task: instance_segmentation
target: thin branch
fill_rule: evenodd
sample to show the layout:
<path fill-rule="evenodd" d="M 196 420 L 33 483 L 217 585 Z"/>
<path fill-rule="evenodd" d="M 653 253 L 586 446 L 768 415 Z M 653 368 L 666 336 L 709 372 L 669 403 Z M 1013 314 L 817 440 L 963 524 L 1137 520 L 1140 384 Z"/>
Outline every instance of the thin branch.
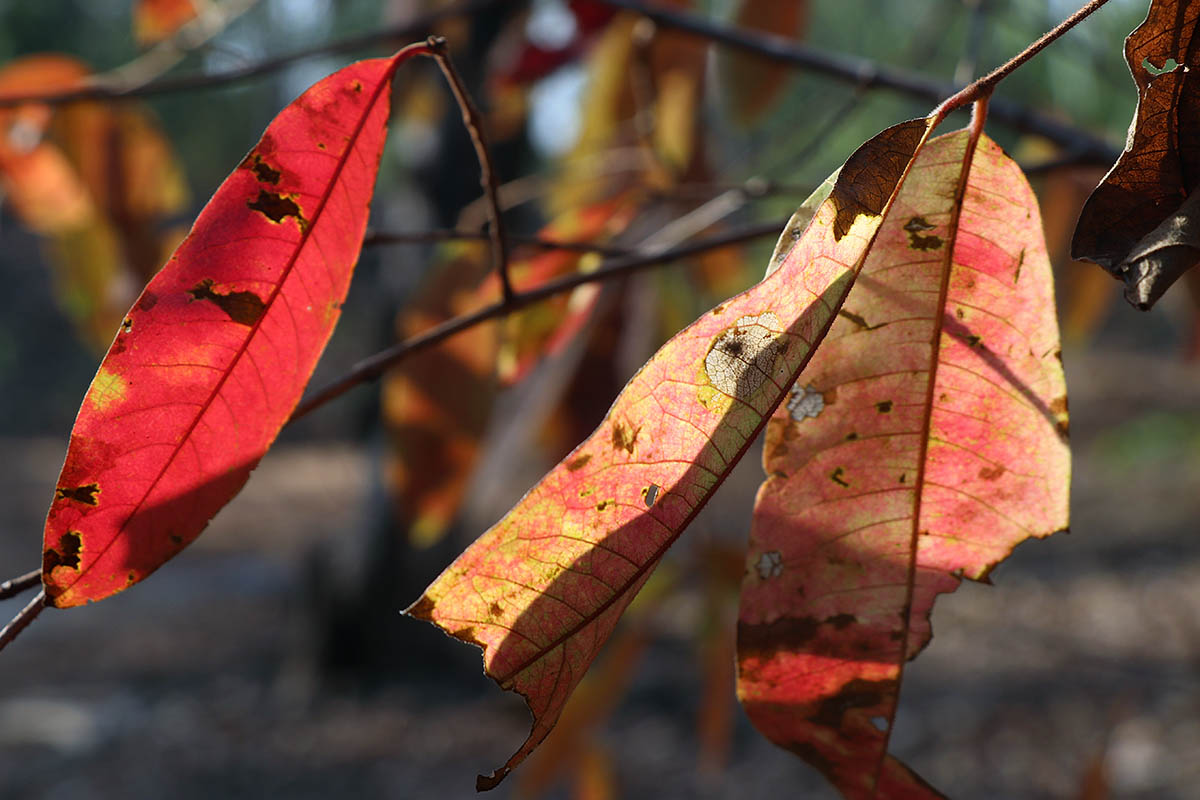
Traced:
<path fill-rule="evenodd" d="M 45 594 L 44 589 L 14 617 L 12 621 L 0 631 L 0 650 L 2 650 L 18 636 L 40 613 L 45 606 Z"/>
<path fill-rule="evenodd" d="M 570 291 L 578 286 L 615 279 L 649 268 L 659 266 L 705 252 L 767 236 L 777 236 L 788 221 L 784 219 L 763 223 L 757 223 L 651 255 L 635 255 L 609 261 L 592 272 L 572 274 L 547 283 L 537 288 L 514 294 L 510 303 L 498 302 L 442 323 L 359 362 L 345 376 L 321 389 L 300 404 L 288 420 L 288 425 L 360 384 L 377 379 L 388 369 L 413 353 L 426 349 L 460 332 L 486 321 L 503 316 L 547 298 Z"/>
<path fill-rule="evenodd" d="M 216 88 L 246 81 L 256 77 L 278 71 L 297 62 L 327 55 L 356 51 L 394 42 L 402 42 L 427 35 L 435 24 L 445 19 L 476 14 L 505 0 L 461 0 L 420 16 L 403 24 L 362 35 L 293 52 L 241 68 L 220 73 L 191 75 L 159 80 L 134 88 L 121 88 L 93 85 L 70 91 L 49 93 L 25 93 L 0 96 L 0 108 L 35 102 L 53 105 L 90 100 L 104 100 L 150 96 Z"/>
<path fill-rule="evenodd" d="M 0 600 L 7 599 L 17 595 L 37 585 L 41 578 L 41 569 L 35 569 L 23 575 L 7 580 L 0 584 Z"/>
<path fill-rule="evenodd" d="M 1107 3 L 1108 0 L 1090 0 L 1060 24 L 1044 34 L 1017 55 L 987 75 L 942 102 L 934 112 L 942 118 L 952 111 L 972 103 L 981 98 L 990 95 L 998 83 L 1080 22 Z M 994 104 L 989 111 L 992 116 L 998 118 L 997 109 Z"/>
<path fill-rule="evenodd" d="M 866 89 L 888 89 L 933 103 L 939 103 L 956 92 L 959 87 L 917 73 L 881 65 L 870 60 L 840 53 L 832 53 L 779 36 L 720 24 L 695 14 L 682 12 L 640 0 L 603 0 L 606 4 L 641 13 L 660 25 L 697 36 L 733 48 L 753 53 L 842 81 L 860 85 Z M 990 118 L 1026 133 L 1036 134 L 1078 153 L 1092 163 L 1112 164 L 1121 151 L 1100 137 L 1018 104 L 995 98 L 988 109 Z M 960 103 L 964 105 L 972 101 L 972 97 Z"/>
<path fill-rule="evenodd" d="M 491 239 L 491 232 L 479 231 L 439 230 L 429 230 L 414 232 L 382 232 L 368 231 L 364 239 L 363 247 L 379 246 L 397 244 L 420 244 L 453 241 L 487 241 Z M 558 250 L 582 253 L 597 253 L 606 257 L 614 257 L 630 255 L 630 249 L 589 242 L 578 242 L 558 240 L 543 237 L 509 233 L 506 238 L 513 244 L 530 246 L 545 250 Z"/>
<path fill-rule="evenodd" d="M 175 33 L 146 52 L 124 65 L 94 76 L 88 81 L 88 85 L 115 91 L 126 92 L 145 85 L 158 78 L 175 66 L 189 53 L 202 47 L 224 31 L 232 22 L 252 8 L 260 0 L 225 0 L 224 2 L 206 4 L 200 14 L 180 27 Z"/>
<path fill-rule="evenodd" d="M 514 296 L 508 269 L 508 243 L 500 206 L 495 165 L 491 156 L 482 117 L 467 91 L 452 63 L 445 38 L 432 36 L 427 40 L 432 53 L 449 84 L 461 112 L 464 124 L 471 136 L 480 170 L 480 180 L 487 202 L 490 223 L 489 229 L 492 245 L 493 265 L 500 279 L 503 301 L 508 304 Z"/>

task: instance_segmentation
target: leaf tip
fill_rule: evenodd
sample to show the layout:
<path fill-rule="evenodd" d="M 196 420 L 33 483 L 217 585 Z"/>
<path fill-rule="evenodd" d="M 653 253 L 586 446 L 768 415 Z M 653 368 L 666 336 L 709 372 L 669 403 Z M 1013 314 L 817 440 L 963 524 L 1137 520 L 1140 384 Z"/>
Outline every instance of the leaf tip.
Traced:
<path fill-rule="evenodd" d="M 433 623 L 434 622 L 433 613 L 436 603 L 427 595 L 423 594 L 420 598 L 408 607 L 400 611 L 403 615 Z"/>
<path fill-rule="evenodd" d="M 493 772 L 491 776 L 477 775 L 476 782 L 476 791 L 481 792 L 490 791 L 500 784 L 507 775 L 509 771 L 508 767 L 503 767 Z"/>

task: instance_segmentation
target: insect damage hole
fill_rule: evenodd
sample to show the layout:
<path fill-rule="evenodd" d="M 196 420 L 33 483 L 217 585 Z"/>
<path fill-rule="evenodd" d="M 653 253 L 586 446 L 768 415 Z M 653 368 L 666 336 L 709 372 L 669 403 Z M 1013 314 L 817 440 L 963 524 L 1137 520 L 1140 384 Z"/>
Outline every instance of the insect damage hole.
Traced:
<path fill-rule="evenodd" d="M 726 395 L 745 400 L 758 390 L 771 374 L 777 357 L 783 352 L 784 347 L 779 338 L 781 323 L 774 313 L 769 311 L 756 316 L 747 315 L 740 317 L 732 327 L 725 330 L 715 338 L 705 358 L 705 370 L 713 386 Z"/>
<path fill-rule="evenodd" d="M 756 564 L 755 568 L 761 580 L 766 580 L 773 577 L 777 577 L 782 573 L 783 565 L 782 554 L 778 551 L 767 551 L 762 554 Z"/>
<path fill-rule="evenodd" d="M 794 421 L 800 422 L 807 418 L 816 418 L 823 410 L 825 406 L 824 395 L 816 390 L 812 384 L 802 387 L 795 385 L 787 402 L 787 408 Z"/>

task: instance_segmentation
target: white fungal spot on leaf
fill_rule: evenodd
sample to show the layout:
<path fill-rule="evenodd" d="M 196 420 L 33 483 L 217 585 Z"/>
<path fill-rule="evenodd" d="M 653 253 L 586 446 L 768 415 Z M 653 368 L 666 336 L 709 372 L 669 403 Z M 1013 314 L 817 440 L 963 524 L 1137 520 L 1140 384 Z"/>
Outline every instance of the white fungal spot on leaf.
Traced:
<path fill-rule="evenodd" d="M 767 551 L 762 554 L 756 564 L 756 569 L 761 579 L 766 580 L 773 577 L 777 577 L 781 574 L 783 569 L 782 556 L 779 551 Z"/>
<path fill-rule="evenodd" d="M 823 411 L 825 403 L 823 394 L 815 390 L 814 386 L 810 384 L 806 387 L 801 387 L 797 384 L 793 389 L 787 403 L 787 408 L 794 420 L 798 422 L 810 417 L 815 418 Z"/>
<path fill-rule="evenodd" d="M 705 369 L 713 386 L 726 395 L 743 399 L 750 397 L 772 373 L 776 359 L 783 352 L 783 344 L 779 339 L 782 327 L 777 315 L 768 311 L 756 316 L 747 315 L 739 318 L 734 325 L 717 336 L 705 359 Z"/>

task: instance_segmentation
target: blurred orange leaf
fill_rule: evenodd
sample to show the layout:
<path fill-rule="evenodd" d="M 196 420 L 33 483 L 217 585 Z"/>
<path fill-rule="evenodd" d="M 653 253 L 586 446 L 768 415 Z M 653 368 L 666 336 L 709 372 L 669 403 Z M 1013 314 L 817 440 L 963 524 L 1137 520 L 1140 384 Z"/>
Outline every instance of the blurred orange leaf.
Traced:
<path fill-rule="evenodd" d="M 170 37 L 182 26 L 198 15 L 197 0 L 135 0 L 133 15 L 133 28 L 135 39 L 143 47 L 155 44 Z"/>

